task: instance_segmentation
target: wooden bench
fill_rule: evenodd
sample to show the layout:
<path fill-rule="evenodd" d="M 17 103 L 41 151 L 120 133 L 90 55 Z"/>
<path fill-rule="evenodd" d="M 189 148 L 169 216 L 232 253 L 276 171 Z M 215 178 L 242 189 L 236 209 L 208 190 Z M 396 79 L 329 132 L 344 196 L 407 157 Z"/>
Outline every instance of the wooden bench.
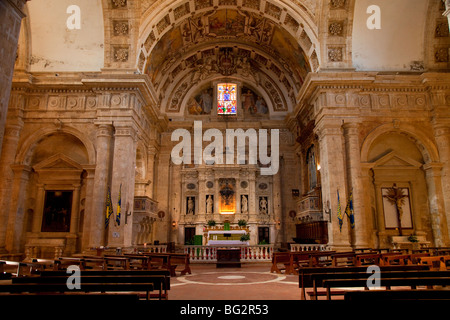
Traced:
<path fill-rule="evenodd" d="M 450 277 L 409 277 L 403 273 L 403 277 L 395 278 L 388 278 L 384 277 L 380 278 L 380 287 L 386 287 L 386 290 L 390 290 L 391 287 L 398 286 L 402 287 L 404 286 L 409 287 L 412 289 L 416 289 L 417 286 L 443 286 L 450 285 Z M 331 288 L 350 288 L 352 287 L 367 288 L 367 278 L 363 279 L 328 279 L 323 281 L 323 285 L 326 289 L 327 294 L 327 299 L 331 301 Z"/>
<path fill-rule="evenodd" d="M 447 261 L 450 261 L 450 256 L 431 256 L 429 257 L 418 257 L 418 263 L 422 265 L 427 265 L 433 270 L 439 270 L 444 271 L 442 270 L 447 270 Z"/>
<path fill-rule="evenodd" d="M 306 299 L 306 288 L 313 287 L 312 275 L 317 274 L 332 274 L 345 272 L 347 273 L 364 272 L 368 271 L 366 266 L 346 266 L 342 267 L 327 267 L 319 268 L 315 267 L 299 268 L 299 286 L 301 290 L 301 298 L 302 300 Z M 400 270 L 409 271 L 420 270 L 424 271 L 429 270 L 429 267 L 424 265 L 411 265 L 407 266 L 380 266 L 380 272 L 391 271 L 396 271 Z M 369 277 L 370 275 L 366 273 L 366 276 Z"/>
<path fill-rule="evenodd" d="M 30 275 L 35 273 L 41 271 L 43 268 L 42 264 L 38 263 L 28 262 L 23 262 L 4 260 L 0 260 L 0 262 L 3 262 L 3 268 L 4 272 L 9 273 L 13 276 L 19 277 L 20 276 Z"/>
<path fill-rule="evenodd" d="M 379 290 L 349 291 L 345 292 L 344 296 L 344 300 L 348 301 L 357 302 L 363 302 L 384 301 L 409 300 L 407 301 L 416 300 L 422 300 L 420 301 L 429 300 L 437 301 L 446 300 L 450 300 L 450 290 L 440 289 L 428 289 L 424 290 L 420 289 L 412 289 L 408 290 Z"/>
<path fill-rule="evenodd" d="M 184 275 L 187 273 L 191 274 L 189 254 L 179 253 L 144 253 L 151 258 L 150 262 L 152 265 L 152 267 L 156 266 L 163 269 L 169 270 L 172 276 L 176 277 L 176 270 L 179 266 L 181 269 L 180 274 Z"/>
<path fill-rule="evenodd" d="M 310 255 L 310 259 L 309 266 L 312 267 L 321 267 L 329 265 L 331 265 L 332 261 L 331 256 L 332 258 L 332 255 L 336 254 L 336 251 L 318 251 L 316 252 L 312 252 Z"/>
<path fill-rule="evenodd" d="M 139 283 L 151 283 L 154 290 L 158 290 L 159 294 L 153 295 L 147 292 L 147 298 L 152 297 L 158 297 L 159 299 L 168 298 L 168 290 L 170 290 L 170 279 L 164 275 L 160 274 L 109 274 L 109 273 L 90 275 L 84 273 L 80 275 L 80 281 L 81 291 L 84 291 L 84 284 L 117 284 L 126 283 L 130 284 Z M 57 284 L 66 283 L 70 275 L 66 274 L 67 275 L 54 275 L 38 276 L 15 278 L 11 279 L 13 284 Z"/>
<path fill-rule="evenodd" d="M 328 280 L 353 279 L 360 279 L 365 280 L 367 285 L 367 280 L 371 275 L 370 273 L 362 272 L 344 272 L 342 273 L 329 273 L 315 274 L 311 275 L 313 283 L 313 295 L 317 298 L 317 287 L 325 287 L 324 283 Z M 444 271 L 417 270 L 391 270 L 387 271 L 386 269 L 381 272 L 381 276 L 383 279 L 392 278 L 410 278 L 433 277 L 450 277 L 450 272 Z"/>
<path fill-rule="evenodd" d="M 418 258 L 425 257 L 429 256 L 431 254 L 427 253 L 417 253 L 415 254 L 403 254 L 395 255 L 397 254 L 391 255 L 384 255 L 382 258 L 384 266 L 385 265 L 406 265 L 417 264 L 418 262 Z"/>
<path fill-rule="evenodd" d="M 181 275 L 185 275 L 186 273 L 191 274 L 190 263 L 189 255 L 188 254 L 180 253 L 169 253 L 170 257 L 170 262 L 172 265 L 181 266 L 180 276 Z"/>
<path fill-rule="evenodd" d="M 313 252 L 304 251 L 302 252 L 290 252 L 289 255 L 289 263 L 285 265 L 285 274 L 298 274 L 298 270 L 299 268 L 309 266 L 310 262 L 310 257 Z"/>
<path fill-rule="evenodd" d="M 286 270 L 287 266 L 289 266 L 290 262 L 290 253 L 288 252 L 274 252 L 272 258 L 272 264 L 270 272 L 275 272 L 281 274 L 282 270 Z"/>
<path fill-rule="evenodd" d="M 130 270 L 130 260 L 128 257 L 120 255 L 104 255 L 103 258 L 105 262 L 104 268 L 107 270 Z"/>
<path fill-rule="evenodd" d="M 76 289 L 69 289 L 65 281 L 64 283 L 24 283 L 0 284 L 0 293 L 7 294 L 27 293 L 38 294 L 53 294 L 76 293 L 82 294 L 94 292 L 108 293 L 109 292 L 146 292 L 148 298 L 150 292 L 153 291 L 154 283 L 83 283 L 80 290 Z"/>
<path fill-rule="evenodd" d="M 354 251 L 350 252 L 341 252 L 335 253 L 331 255 L 331 266 L 336 267 L 337 267 L 341 265 L 348 266 L 355 266 L 356 264 L 356 257 L 357 253 Z M 345 260 L 342 263 L 341 259 Z"/>

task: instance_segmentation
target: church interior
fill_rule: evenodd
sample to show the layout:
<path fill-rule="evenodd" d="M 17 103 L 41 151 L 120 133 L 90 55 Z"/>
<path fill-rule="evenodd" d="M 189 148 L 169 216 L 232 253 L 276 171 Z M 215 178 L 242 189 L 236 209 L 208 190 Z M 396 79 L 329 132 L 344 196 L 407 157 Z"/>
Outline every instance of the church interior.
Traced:
<path fill-rule="evenodd" d="M 282 299 L 331 298 L 297 287 L 302 267 L 322 264 L 336 268 L 339 258 L 355 268 L 370 265 L 410 268 L 428 266 L 446 273 L 450 252 L 450 0 L 108 0 L 0 0 L 0 153 L 0 270 L 14 279 L 21 272 L 36 274 L 76 264 L 83 272 L 91 268 L 112 269 L 167 269 L 173 285 L 167 296 L 188 299 L 189 291 L 183 293 L 205 267 L 221 268 L 222 274 L 196 282 L 248 284 L 255 280 L 255 285 L 288 282 L 292 290 L 279 295 Z M 264 279 L 256 279 L 256 270 L 240 276 L 238 272 L 255 267 Z M 0 285 L 0 293 L 14 288 Z M 343 282 L 334 289 L 351 285 Z"/>

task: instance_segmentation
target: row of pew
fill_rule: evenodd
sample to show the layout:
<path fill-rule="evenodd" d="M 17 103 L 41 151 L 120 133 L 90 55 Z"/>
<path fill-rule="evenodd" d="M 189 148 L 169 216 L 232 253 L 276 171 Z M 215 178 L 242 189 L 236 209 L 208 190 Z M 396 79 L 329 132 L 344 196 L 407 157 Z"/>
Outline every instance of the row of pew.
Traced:
<path fill-rule="evenodd" d="M 170 278 L 176 276 L 177 267 L 181 275 L 191 273 L 188 255 L 173 253 L 142 253 L 140 254 L 132 254 L 93 256 L 62 257 L 57 259 L 34 259 L 28 262 L 0 261 L 0 281 L 0 295 L 57 295 L 74 296 L 85 295 L 94 296 L 98 295 L 103 296 L 108 295 L 132 297 L 138 300 L 143 299 L 149 300 L 153 298 L 160 299 L 168 299 L 168 293 L 170 289 Z M 73 266 L 75 266 L 76 273 L 73 273 Z"/>
<path fill-rule="evenodd" d="M 317 300 L 321 295 L 330 300 L 336 296 L 344 296 L 344 300 L 359 301 L 386 300 L 450 300 L 450 290 L 446 287 L 450 285 L 450 270 L 448 266 L 450 258 L 447 251 L 438 251 L 429 249 L 413 252 L 398 250 L 392 250 L 385 252 L 370 250 L 363 252 L 354 251 L 348 252 L 320 251 L 274 253 L 271 272 L 291 274 L 298 275 L 302 300 L 309 299 Z"/>

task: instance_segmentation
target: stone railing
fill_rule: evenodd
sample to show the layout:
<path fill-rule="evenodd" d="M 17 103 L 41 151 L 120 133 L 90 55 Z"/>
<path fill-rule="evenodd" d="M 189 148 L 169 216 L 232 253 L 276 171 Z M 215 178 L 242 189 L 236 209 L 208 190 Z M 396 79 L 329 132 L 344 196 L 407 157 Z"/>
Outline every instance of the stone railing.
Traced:
<path fill-rule="evenodd" d="M 300 244 L 294 243 L 296 244 L 291 244 L 291 252 L 311 251 L 325 251 L 330 250 L 327 244 Z"/>
<path fill-rule="evenodd" d="M 141 252 L 160 253 L 166 253 L 167 251 L 167 245 L 142 245 L 135 247 L 135 251 Z"/>
<path fill-rule="evenodd" d="M 240 246 L 241 252 L 241 262 L 266 262 L 272 260 L 273 252 L 273 245 L 267 245 Z M 184 253 L 189 254 L 190 262 L 217 262 L 217 249 L 221 247 L 214 246 L 192 245 L 184 245 Z"/>

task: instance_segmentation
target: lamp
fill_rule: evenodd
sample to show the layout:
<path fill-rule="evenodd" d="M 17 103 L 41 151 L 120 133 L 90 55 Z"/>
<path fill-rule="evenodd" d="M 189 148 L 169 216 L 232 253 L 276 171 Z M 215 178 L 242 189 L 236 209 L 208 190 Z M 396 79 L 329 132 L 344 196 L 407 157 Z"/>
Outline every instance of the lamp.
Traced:
<path fill-rule="evenodd" d="M 175 228 L 176 226 L 176 221 L 173 220 L 172 223 L 172 228 Z"/>

